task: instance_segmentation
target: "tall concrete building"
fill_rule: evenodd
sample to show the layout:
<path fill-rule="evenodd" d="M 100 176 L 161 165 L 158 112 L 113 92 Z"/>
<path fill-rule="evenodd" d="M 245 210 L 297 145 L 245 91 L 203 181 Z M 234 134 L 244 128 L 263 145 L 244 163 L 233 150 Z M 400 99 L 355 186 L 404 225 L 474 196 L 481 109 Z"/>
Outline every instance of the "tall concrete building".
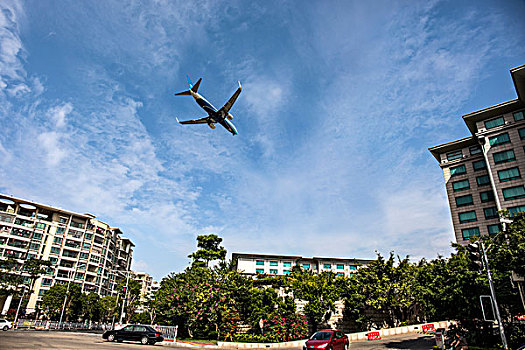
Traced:
<path fill-rule="evenodd" d="M 504 223 L 497 213 L 501 210 L 507 210 L 512 213 L 525 211 L 525 65 L 510 69 L 510 71 L 518 97 L 519 98 L 464 115 L 463 119 L 471 135 L 467 137 L 429 148 L 429 150 L 436 159 L 443 172 L 452 218 L 456 241 L 461 244 L 467 244 L 471 236 L 488 235 L 498 233 Z"/>
<path fill-rule="evenodd" d="M 83 292 L 95 292 L 101 296 L 116 295 L 116 285 L 119 279 L 124 279 L 130 270 L 134 245 L 129 239 L 122 237 L 121 230 L 96 219 L 94 215 L 77 213 L 42 204 L 38 204 L 27 200 L 0 194 L 0 259 L 15 258 L 22 268 L 25 261 L 31 258 L 49 260 L 51 265 L 46 274 L 37 279 L 33 286 L 33 291 L 26 309 L 28 313 L 35 311 L 45 292 L 55 284 L 75 283 L 81 287 Z M 10 306 L 12 296 L 7 296 L 1 313 L 5 314 Z M 28 279 L 27 275 L 20 270 L 21 275 Z"/>
<path fill-rule="evenodd" d="M 273 275 L 286 275 L 291 274 L 292 267 L 298 266 L 305 270 L 311 271 L 314 275 L 323 272 L 332 272 L 339 276 L 348 276 L 356 271 L 360 267 L 368 264 L 372 260 L 362 259 L 332 258 L 320 257 L 307 258 L 299 256 L 281 255 L 253 254 L 237 253 L 232 253 L 232 259 L 235 263 L 235 267 L 240 273 L 248 275 L 266 274 Z"/>

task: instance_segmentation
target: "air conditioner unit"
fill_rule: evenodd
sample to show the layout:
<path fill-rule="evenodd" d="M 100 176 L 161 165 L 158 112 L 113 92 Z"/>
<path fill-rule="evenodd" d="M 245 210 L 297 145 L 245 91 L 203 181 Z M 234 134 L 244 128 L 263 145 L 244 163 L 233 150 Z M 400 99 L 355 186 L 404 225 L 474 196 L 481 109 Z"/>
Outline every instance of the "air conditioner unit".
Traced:
<path fill-rule="evenodd" d="M 507 125 L 511 124 L 511 121 L 505 121 L 505 125 Z"/>

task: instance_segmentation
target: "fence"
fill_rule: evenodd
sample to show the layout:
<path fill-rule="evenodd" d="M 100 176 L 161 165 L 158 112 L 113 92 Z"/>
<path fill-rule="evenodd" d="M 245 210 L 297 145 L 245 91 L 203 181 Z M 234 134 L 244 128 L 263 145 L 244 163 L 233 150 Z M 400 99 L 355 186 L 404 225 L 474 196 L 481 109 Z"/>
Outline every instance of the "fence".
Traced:
<path fill-rule="evenodd" d="M 91 323 L 68 322 L 49 321 L 37 320 L 33 320 L 19 319 L 14 327 L 19 328 L 44 329 L 51 330 L 107 330 L 112 329 L 112 324 L 97 323 L 89 322 Z"/>
<path fill-rule="evenodd" d="M 177 336 L 178 326 L 171 326 L 153 325 L 151 327 L 158 331 L 162 333 L 163 336 L 165 341 L 169 341 L 173 342 L 176 341 Z"/>

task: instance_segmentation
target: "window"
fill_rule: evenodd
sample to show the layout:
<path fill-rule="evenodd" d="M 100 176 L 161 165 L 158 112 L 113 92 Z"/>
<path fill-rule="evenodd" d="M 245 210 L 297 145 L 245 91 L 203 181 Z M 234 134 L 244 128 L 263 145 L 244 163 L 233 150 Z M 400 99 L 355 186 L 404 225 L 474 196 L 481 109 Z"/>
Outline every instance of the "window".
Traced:
<path fill-rule="evenodd" d="M 525 212 L 525 206 L 517 206 L 508 208 L 507 209 L 511 215 L 512 216 L 520 212 Z"/>
<path fill-rule="evenodd" d="M 270 261 L 270 266 L 278 266 L 278 262 L 276 261 Z"/>
<path fill-rule="evenodd" d="M 264 274 L 264 269 L 256 269 L 256 273 L 259 274 Z"/>
<path fill-rule="evenodd" d="M 455 199 L 457 208 L 458 207 L 471 205 L 473 204 L 473 200 L 472 195 L 467 195 L 463 196 L 457 197 Z"/>
<path fill-rule="evenodd" d="M 504 182 L 513 180 L 521 178 L 520 174 L 519 169 L 516 167 L 512 168 L 498 171 L 498 175 L 500 182 Z"/>
<path fill-rule="evenodd" d="M 338 272 L 337 275 L 339 277 L 344 277 L 344 273 L 342 272 Z"/>
<path fill-rule="evenodd" d="M 467 240 L 468 239 L 471 237 L 480 235 L 480 231 L 478 227 L 474 227 L 474 228 L 463 229 L 462 232 L 463 239 Z"/>
<path fill-rule="evenodd" d="M 44 230 L 46 225 L 43 223 L 36 223 L 36 228 L 39 229 Z"/>
<path fill-rule="evenodd" d="M 454 182 L 452 184 L 453 189 L 455 192 L 465 190 L 470 188 L 469 181 L 467 180 L 469 179 L 465 180 Z"/>
<path fill-rule="evenodd" d="M 505 124 L 505 121 L 503 117 L 500 117 L 498 118 L 486 121 L 484 123 L 486 129 L 491 129 Z"/>
<path fill-rule="evenodd" d="M 324 264 L 323 267 L 325 269 L 331 269 L 331 264 Z"/>
<path fill-rule="evenodd" d="M 86 233 L 85 236 L 85 240 L 92 240 L 93 234 Z"/>
<path fill-rule="evenodd" d="M 257 260 L 256 263 L 256 265 L 260 266 L 264 266 L 264 261 L 261 260 Z"/>
<path fill-rule="evenodd" d="M 39 296 L 43 296 L 47 290 L 48 289 L 40 289 L 38 295 Z"/>
<path fill-rule="evenodd" d="M 464 223 L 473 222 L 477 221 L 476 211 L 470 211 L 468 212 L 459 213 L 459 219 L 460 223 Z"/>
<path fill-rule="evenodd" d="M 466 174 L 466 169 L 465 165 L 459 165 L 461 166 L 454 167 L 450 169 L 450 172 L 451 176 L 455 176 L 459 175 Z"/>
<path fill-rule="evenodd" d="M 472 155 L 480 154 L 482 152 L 481 147 L 476 145 L 477 146 L 471 146 L 469 149 L 471 155 Z"/>
<path fill-rule="evenodd" d="M 30 250 L 34 250 L 38 251 L 38 250 L 40 246 L 40 244 L 38 243 L 30 243 L 30 247 L 29 248 Z"/>
<path fill-rule="evenodd" d="M 83 279 L 84 277 L 84 273 L 78 272 L 77 272 L 75 276 L 75 279 Z"/>
<path fill-rule="evenodd" d="M 310 264 L 303 264 L 302 267 L 304 269 L 310 269 Z"/>
<path fill-rule="evenodd" d="M 520 128 L 522 129 L 518 129 L 519 135 L 521 140 L 525 139 L 525 128 Z"/>
<path fill-rule="evenodd" d="M 480 176 L 476 177 L 476 181 L 478 185 L 478 187 L 490 185 L 490 180 L 488 175 L 482 175 L 484 176 Z"/>
<path fill-rule="evenodd" d="M 478 160 L 480 161 L 472 162 L 474 171 L 477 171 L 482 170 L 487 168 L 485 160 Z"/>
<path fill-rule="evenodd" d="M 499 218 L 498 211 L 496 207 L 493 207 L 489 208 L 485 208 L 484 211 L 485 219 L 490 219 Z"/>
<path fill-rule="evenodd" d="M 283 267 L 291 267 L 291 262 L 283 262 Z"/>
<path fill-rule="evenodd" d="M 291 271 L 289 270 L 284 270 L 283 273 L 285 275 L 290 275 L 291 273 Z"/>
<path fill-rule="evenodd" d="M 77 264 L 77 268 L 80 270 L 85 270 L 86 268 L 86 263 L 84 262 L 80 262 Z"/>
<path fill-rule="evenodd" d="M 270 269 L 270 274 L 277 274 L 278 272 L 278 270 L 276 269 Z"/>
<path fill-rule="evenodd" d="M 510 143 L 510 138 L 508 134 L 509 133 L 503 133 L 489 138 L 489 142 L 492 147 L 494 147 Z"/>
<path fill-rule="evenodd" d="M 60 217 L 59 220 L 60 223 L 63 224 L 67 224 L 68 220 L 68 218 L 64 217 Z"/>
<path fill-rule="evenodd" d="M 36 231 L 33 235 L 32 239 L 37 240 L 41 240 L 43 236 L 43 234 L 41 233 L 36 233 Z"/>
<path fill-rule="evenodd" d="M 50 263 L 54 265 L 57 264 L 58 260 L 57 258 L 51 257 L 50 256 L 49 261 L 52 262 Z"/>
<path fill-rule="evenodd" d="M 52 280 L 50 279 L 44 278 L 42 282 L 42 285 L 45 286 L 50 286 L 52 282 Z"/>
<path fill-rule="evenodd" d="M 493 154 L 493 157 L 495 164 L 499 164 L 515 160 L 515 155 L 513 150 L 505 150 L 507 151 L 498 152 Z"/>
<path fill-rule="evenodd" d="M 62 244 L 63 240 L 63 238 L 57 237 L 54 238 L 54 243 L 56 244 L 60 244 L 58 245 Z"/>
<path fill-rule="evenodd" d="M 500 226 L 499 224 L 496 224 L 492 225 L 488 225 L 487 228 L 489 234 L 491 235 L 499 233 L 501 230 L 500 231 Z"/>
<path fill-rule="evenodd" d="M 80 258 L 83 259 L 88 259 L 89 253 L 81 252 L 80 254 Z"/>
<path fill-rule="evenodd" d="M 480 198 L 482 203 L 493 201 L 494 201 L 494 195 L 492 191 L 487 191 L 483 192 L 480 192 Z"/>
<path fill-rule="evenodd" d="M 505 199 L 506 200 L 511 200 L 515 199 L 524 198 L 525 196 L 525 187 L 523 186 L 515 186 L 517 187 L 512 187 L 503 189 L 503 195 Z"/>
<path fill-rule="evenodd" d="M 458 151 L 450 152 L 446 154 L 447 160 L 450 161 L 458 159 L 461 159 L 463 157 L 462 150 L 460 150 Z"/>
<path fill-rule="evenodd" d="M 82 248 L 85 249 L 89 250 L 91 246 L 91 244 L 87 243 L 83 243 L 83 244 Z"/>
<path fill-rule="evenodd" d="M 53 254 L 59 254 L 60 252 L 60 248 L 56 247 L 52 247 L 50 253 Z"/>
<path fill-rule="evenodd" d="M 353 265 L 350 265 L 349 268 L 351 270 L 357 270 L 357 266 Z"/>
<path fill-rule="evenodd" d="M 513 113 L 514 120 L 517 121 L 524 120 L 524 112 L 522 111 L 518 112 Z"/>
<path fill-rule="evenodd" d="M 344 264 L 337 264 L 337 269 L 340 270 L 344 269 Z"/>
<path fill-rule="evenodd" d="M 56 232 L 58 234 L 63 234 L 65 232 L 65 228 L 63 227 L 57 227 Z"/>

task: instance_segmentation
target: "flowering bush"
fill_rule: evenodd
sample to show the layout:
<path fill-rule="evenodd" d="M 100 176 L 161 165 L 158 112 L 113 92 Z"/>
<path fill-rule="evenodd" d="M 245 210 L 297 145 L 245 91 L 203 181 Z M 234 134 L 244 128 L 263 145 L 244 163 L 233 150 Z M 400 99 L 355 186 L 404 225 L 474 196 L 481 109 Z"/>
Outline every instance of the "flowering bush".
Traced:
<path fill-rule="evenodd" d="M 308 332 L 307 321 L 304 315 L 294 314 L 286 317 L 283 317 L 279 315 L 275 315 L 266 320 L 263 328 L 264 330 L 264 338 L 265 342 L 283 342 L 304 339 L 308 336 Z"/>

